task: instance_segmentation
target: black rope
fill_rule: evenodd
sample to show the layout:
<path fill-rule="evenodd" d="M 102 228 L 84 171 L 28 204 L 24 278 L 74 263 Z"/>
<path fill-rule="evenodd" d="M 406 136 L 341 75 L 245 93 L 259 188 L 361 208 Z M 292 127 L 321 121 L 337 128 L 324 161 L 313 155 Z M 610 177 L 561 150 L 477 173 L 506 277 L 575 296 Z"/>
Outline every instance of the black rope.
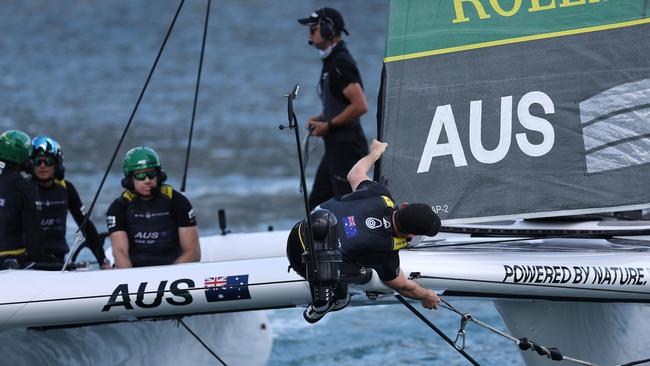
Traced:
<path fill-rule="evenodd" d="M 309 152 L 310 140 L 312 136 L 313 128 L 310 128 L 303 147 L 303 151 L 304 159 L 303 167 L 305 170 L 307 166 L 309 161 Z"/>
<path fill-rule="evenodd" d="M 206 344 L 183 322 L 182 318 L 181 317 L 178 321 L 196 340 L 207 350 L 219 361 L 222 365 L 227 366 L 225 362 Z"/>
<path fill-rule="evenodd" d="M 443 226 L 440 231 L 447 233 L 469 234 L 474 237 L 478 236 L 487 238 L 491 237 L 495 238 L 504 237 L 543 238 L 609 238 L 619 236 L 643 236 L 650 235 L 650 229 L 625 229 L 601 230 L 541 229 L 489 229 L 478 227 L 463 227 Z"/>
<path fill-rule="evenodd" d="M 458 348 L 452 340 L 448 337 L 438 328 L 432 323 L 423 315 L 409 303 L 400 295 L 395 295 L 396 298 L 417 316 L 426 324 L 432 329 L 458 352 L 465 357 L 468 361 L 474 365 L 481 365 L 476 361 L 468 354 L 463 350 Z"/>
<path fill-rule="evenodd" d="M 140 93 L 136 103 L 133 109 L 119 141 L 114 151 L 108 166 L 103 176 L 100 184 L 95 194 L 91 204 L 78 231 L 81 231 L 88 221 L 96 203 L 99 195 L 101 191 L 119 150 L 128 131 L 140 104 L 151 79 L 167 42 L 182 8 L 185 0 L 181 0 L 178 8 L 168 29 L 162 44 L 160 48 L 143 87 Z"/>
<path fill-rule="evenodd" d="M 650 363 L 650 358 L 645 359 L 636 361 L 635 361 L 620 365 L 621 366 L 630 366 L 637 365 L 645 363 Z"/>
<path fill-rule="evenodd" d="M 200 86 L 201 77 L 207 33 L 209 20 L 209 16 L 211 4 L 211 0 L 208 0 L 206 11 L 203 33 L 201 51 L 196 83 L 194 97 L 193 106 L 189 136 L 182 182 L 180 189 L 181 192 L 185 192 L 187 174 L 192 141 L 196 110 Z"/>
<path fill-rule="evenodd" d="M 304 158 L 303 165 L 303 170 L 305 170 L 306 171 L 309 160 L 309 154 L 310 138 L 311 140 L 313 128 L 310 126 L 308 134 L 303 145 L 303 154 Z M 303 192 L 302 184 L 300 184 L 299 189 L 299 193 Z"/>

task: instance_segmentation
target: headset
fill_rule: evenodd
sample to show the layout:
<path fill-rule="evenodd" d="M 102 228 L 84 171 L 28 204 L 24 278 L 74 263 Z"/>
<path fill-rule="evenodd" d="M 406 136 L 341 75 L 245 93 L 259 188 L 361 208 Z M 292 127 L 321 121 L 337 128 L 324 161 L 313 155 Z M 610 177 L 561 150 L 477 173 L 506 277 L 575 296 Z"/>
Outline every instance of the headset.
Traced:
<path fill-rule="evenodd" d="M 319 20 L 318 23 L 320 35 L 323 39 L 327 41 L 331 41 L 335 37 L 334 22 L 330 17 L 326 16 L 319 16 Z"/>
<path fill-rule="evenodd" d="M 122 178 L 121 182 L 121 186 L 126 189 L 130 191 L 135 191 L 135 189 L 131 175 L 127 177 Z M 167 175 L 165 171 L 164 171 L 160 168 L 156 168 L 157 173 L 157 188 L 160 188 L 164 183 L 167 179 Z"/>
<path fill-rule="evenodd" d="M 55 179 L 59 180 L 63 180 L 65 176 L 65 167 L 61 161 L 56 164 L 56 167 L 54 174 Z"/>

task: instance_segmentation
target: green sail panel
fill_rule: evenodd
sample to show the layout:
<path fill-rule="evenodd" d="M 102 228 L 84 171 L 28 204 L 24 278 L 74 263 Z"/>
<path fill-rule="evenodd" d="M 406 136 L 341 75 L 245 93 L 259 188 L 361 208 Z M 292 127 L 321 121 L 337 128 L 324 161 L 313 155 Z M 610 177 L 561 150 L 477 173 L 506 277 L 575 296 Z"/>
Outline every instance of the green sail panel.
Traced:
<path fill-rule="evenodd" d="M 455 23 L 454 1 L 414 1 L 392 1 L 382 95 L 380 138 L 390 145 L 381 161 L 380 178 L 400 200 L 425 202 L 433 206 L 446 224 L 484 221 L 509 218 L 527 218 L 650 208 L 650 26 L 647 20 L 644 0 L 583 1 L 579 5 L 560 7 L 563 1 L 461 0 L 468 21 Z M 492 6 L 499 3 L 503 10 L 520 3 L 520 11 L 509 16 L 499 15 Z M 481 3 L 490 17 L 482 20 L 474 9 L 474 3 Z M 555 8 L 530 13 L 531 3 L 535 5 L 554 4 Z"/>
<path fill-rule="evenodd" d="M 627 26 L 647 22 L 645 13 L 647 5 L 644 0 L 434 0 L 399 0 L 391 2 L 389 29 L 386 51 L 386 61 L 391 61 L 503 44 L 513 43 Z"/>

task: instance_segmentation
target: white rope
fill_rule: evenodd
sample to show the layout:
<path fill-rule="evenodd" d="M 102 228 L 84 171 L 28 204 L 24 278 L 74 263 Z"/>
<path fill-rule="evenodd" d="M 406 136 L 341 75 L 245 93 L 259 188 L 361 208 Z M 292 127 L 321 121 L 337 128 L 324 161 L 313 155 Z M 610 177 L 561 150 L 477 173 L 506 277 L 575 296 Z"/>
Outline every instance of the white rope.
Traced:
<path fill-rule="evenodd" d="M 75 253 L 77 249 L 81 244 L 85 242 L 85 239 L 80 229 L 75 232 L 74 237 L 75 240 L 72 248 L 70 251 L 71 255 L 69 255 L 66 259 L 62 268 L 61 272 L 65 272 L 72 259 L 72 253 Z"/>

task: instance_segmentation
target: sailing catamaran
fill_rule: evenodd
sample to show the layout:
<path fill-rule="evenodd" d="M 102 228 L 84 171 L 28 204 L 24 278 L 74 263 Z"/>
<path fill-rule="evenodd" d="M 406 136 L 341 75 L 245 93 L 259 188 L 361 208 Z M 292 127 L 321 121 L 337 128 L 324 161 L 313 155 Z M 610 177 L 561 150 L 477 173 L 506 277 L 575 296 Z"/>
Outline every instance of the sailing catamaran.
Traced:
<path fill-rule="evenodd" d="M 650 333 L 645 320 L 650 314 L 650 221 L 594 219 L 596 213 L 649 208 L 650 125 L 647 121 L 650 66 L 646 1 L 554 0 L 511 1 L 457 0 L 452 1 L 392 0 L 383 82 L 379 137 L 390 145 L 375 174 L 400 200 L 429 202 L 447 225 L 446 232 L 423 240 L 400 253 L 402 270 L 423 285 L 437 290 L 451 303 L 455 297 L 474 298 L 494 303 L 507 325 L 510 335 L 524 348 L 523 336 L 539 345 L 555 346 L 566 356 L 605 365 L 618 364 L 649 357 L 645 345 Z M 4 293 L 0 302 L 1 344 L 14 350 L 28 327 L 36 334 L 69 337 L 83 333 L 90 337 L 111 333 L 142 340 L 154 349 L 169 330 L 175 319 L 187 315 L 223 313 L 302 306 L 311 302 L 308 284 L 294 272 L 287 272 L 288 262 L 285 257 L 286 231 L 201 238 L 203 263 L 106 271 L 69 272 L 5 271 L 0 275 L 1 286 L 16 290 Z M 351 287 L 353 307 L 397 302 L 392 292 L 373 275 L 369 282 Z M 526 351 L 521 354 L 528 365 L 546 365 L 557 353 L 542 354 Z M 244 338 L 264 340 L 268 335 L 259 322 L 251 321 Z M 581 214 L 570 221 L 526 219 Z M 169 347 L 164 359 L 170 362 L 185 357 Z M 49 339 L 70 350 L 73 342 Z M 125 354 L 137 353 L 134 347 L 123 347 Z M 157 337 L 142 337 L 155 331 Z"/>

